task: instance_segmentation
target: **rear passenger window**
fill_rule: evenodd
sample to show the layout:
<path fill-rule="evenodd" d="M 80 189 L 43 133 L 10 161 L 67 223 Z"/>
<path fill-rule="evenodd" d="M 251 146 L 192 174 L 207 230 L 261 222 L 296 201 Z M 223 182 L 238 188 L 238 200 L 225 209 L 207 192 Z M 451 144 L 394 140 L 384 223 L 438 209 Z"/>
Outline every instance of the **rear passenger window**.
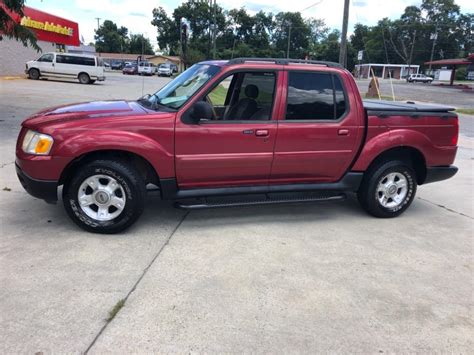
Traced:
<path fill-rule="evenodd" d="M 82 57 L 67 55 L 57 55 L 56 58 L 56 62 L 58 63 L 69 64 L 78 65 L 95 66 L 95 58 L 89 57 Z"/>
<path fill-rule="evenodd" d="M 327 73 L 289 72 L 289 78 L 286 117 L 287 120 L 336 120 L 343 116 L 346 110 L 346 101 L 344 91 L 340 80 L 337 76 Z"/>

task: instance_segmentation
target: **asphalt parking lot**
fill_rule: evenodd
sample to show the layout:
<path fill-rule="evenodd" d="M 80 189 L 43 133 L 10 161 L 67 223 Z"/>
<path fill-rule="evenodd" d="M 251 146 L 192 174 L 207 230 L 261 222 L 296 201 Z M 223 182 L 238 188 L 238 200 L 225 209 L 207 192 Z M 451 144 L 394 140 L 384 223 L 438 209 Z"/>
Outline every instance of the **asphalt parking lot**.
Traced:
<path fill-rule="evenodd" d="M 87 86 L 60 81 L 0 80 L 0 298 L 0 353 L 114 353 L 135 352 L 186 353 L 193 352 L 222 353 L 349 352 L 353 353 L 428 352 L 470 353 L 474 347 L 473 202 L 474 147 L 473 116 L 461 115 L 461 133 L 456 164 L 461 170 L 455 177 L 447 181 L 420 187 L 416 199 L 410 209 L 399 218 L 388 220 L 376 219 L 365 214 L 353 198 L 341 203 L 268 206 L 185 212 L 151 192 L 143 217 L 124 234 L 104 236 L 83 232 L 69 220 L 61 204 L 49 205 L 28 195 L 17 181 L 14 166 L 14 148 L 20 122 L 29 115 L 48 106 L 66 103 L 117 98 L 133 99 L 156 90 L 170 79 L 153 77 L 127 77 L 111 73 L 105 82 Z M 109 313 L 120 300 L 126 301 L 113 320 L 107 321 Z M 442 91 L 437 93 L 442 103 L 453 105 L 451 96 Z M 432 87 L 425 86 L 431 91 L 415 90 L 433 99 Z M 474 100 L 465 99 L 462 104 L 474 109 Z"/>

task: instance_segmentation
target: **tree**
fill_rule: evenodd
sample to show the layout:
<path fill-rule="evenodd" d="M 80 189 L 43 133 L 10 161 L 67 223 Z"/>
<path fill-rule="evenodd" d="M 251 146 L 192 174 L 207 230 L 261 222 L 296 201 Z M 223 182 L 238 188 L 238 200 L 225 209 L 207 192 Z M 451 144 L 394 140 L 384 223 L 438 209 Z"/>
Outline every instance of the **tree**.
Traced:
<path fill-rule="evenodd" d="M 0 3 L 0 41 L 5 36 L 10 39 L 14 39 L 21 42 L 26 47 L 30 46 L 37 51 L 40 52 L 41 48 L 38 46 L 36 36 L 34 32 L 25 27 L 20 25 L 18 20 L 24 16 L 23 9 L 25 0 L 5 0 Z"/>
<path fill-rule="evenodd" d="M 316 44 L 311 55 L 312 59 L 329 61 L 338 62 L 339 58 L 340 38 L 341 34 L 339 30 L 334 30 L 330 33 L 323 39 Z"/>
<path fill-rule="evenodd" d="M 170 18 L 168 16 L 165 10 L 161 7 L 153 9 L 153 19 L 150 23 L 157 27 L 157 39 L 159 48 L 165 52 L 170 55 L 177 55 L 179 52 L 179 29 L 174 21 Z"/>
<path fill-rule="evenodd" d="M 291 58 L 303 58 L 308 54 L 309 40 L 311 33 L 311 31 L 308 25 L 303 19 L 300 12 L 280 12 L 275 17 L 275 25 L 272 39 L 274 42 L 276 53 L 286 53 L 288 49 L 288 38 L 290 35 L 289 56 Z M 290 27 L 291 29 L 291 35 L 290 32 Z"/>
<path fill-rule="evenodd" d="M 391 47 L 404 63 L 411 65 L 413 58 L 413 52 L 417 34 L 421 29 L 421 12 L 416 6 L 410 6 L 405 9 L 405 13 L 401 17 L 401 19 L 394 21 L 386 21 L 388 32 L 389 42 Z"/>
<path fill-rule="evenodd" d="M 461 14 L 457 21 L 457 29 L 458 29 L 457 33 L 458 39 L 461 45 L 462 51 L 463 51 L 462 56 L 466 56 L 474 51 L 474 13 L 470 13 L 466 14 Z"/>
<path fill-rule="evenodd" d="M 128 30 L 126 27 L 122 27 L 118 28 L 116 24 L 109 20 L 105 20 L 101 26 L 95 31 L 96 33 L 94 37 L 96 41 L 96 51 L 99 52 L 122 53 L 126 53 L 129 51 L 128 44 L 128 36 L 127 38 Z"/>
<path fill-rule="evenodd" d="M 130 36 L 130 49 L 129 53 L 134 54 L 140 54 L 153 55 L 154 53 L 152 46 L 149 39 L 144 37 L 142 34 L 135 34 Z"/>

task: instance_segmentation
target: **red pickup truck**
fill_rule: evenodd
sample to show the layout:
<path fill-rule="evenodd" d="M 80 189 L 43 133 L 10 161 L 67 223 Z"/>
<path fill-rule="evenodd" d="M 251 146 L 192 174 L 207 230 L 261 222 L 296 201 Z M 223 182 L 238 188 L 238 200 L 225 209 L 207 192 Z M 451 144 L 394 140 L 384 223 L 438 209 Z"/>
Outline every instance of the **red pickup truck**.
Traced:
<path fill-rule="evenodd" d="M 407 209 L 413 200 L 418 185 L 451 178 L 458 169 L 452 165 L 457 151 L 458 118 L 450 107 L 381 101 L 362 101 L 356 84 L 350 73 L 334 63 L 280 59 L 239 58 L 227 61 L 207 61 L 194 65 L 154 94 L 145 96 L 135 101 L 102 101 L 69 105 L 41 111 L 23 122 L 16 149 L 16 170 L 23 187 L 33 196 L 51 202 L 57 202 L 58 187 L 62 185 L 63 204 L 73 221 L 88 231 L 103 233 L 118 233 L 134 223 L 143 211 L 147 188 L 158 188 L 163 199 L 175 200 L 180 207 L 191 209 L 242 205 L 335 200 L 343 199 L 347 193 L 356 193 L 363 208 L 375 217 L 396 217 Z"/>

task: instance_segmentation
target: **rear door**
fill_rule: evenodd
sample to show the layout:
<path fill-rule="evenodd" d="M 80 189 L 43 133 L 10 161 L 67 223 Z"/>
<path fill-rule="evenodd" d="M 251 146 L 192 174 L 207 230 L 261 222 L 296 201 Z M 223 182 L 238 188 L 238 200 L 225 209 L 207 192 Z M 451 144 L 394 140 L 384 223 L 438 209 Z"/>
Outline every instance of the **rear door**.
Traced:
<path fill-rule="evenodd" d="M 56 67 L 55 65 L 56 71 L 55 75 L 70 78 L 77 77 L 77 69 L 75 63 L 75 59 L 77 58 L 66 54 L 57 54 L 56 57 Z"/>
<path fill-rule="evenodd" d="M 286 92 L 283 97 L 285 112 L 283 119 L 279 120 L 274 159 L 271 175 L 271 183 L 333 182 L 339 180 L 349 168 L 356 155 L 363 136 L 364 122 L 358 103 L 354 96 L 348 93 L 355 89 L 351 86 L 350 80 L 343 77 L 339 72 L 321 71 L 288 70 L 285 74 L 285 84 Z"/>
<path fill-rule="evenodd" d="M 196 124 L 189 124 L 178 116 L 176 124 L 175 139 L 176 174 L 179 188 L 186 188 L 236 186 L 268 184 L 273 158 L 273 152 L 277 129 L 277 123 L 274 117 L 276 97 L 276 84 L 279 79 L 277 71 L 254 71 L 237 71 L 220 78 L 216 84 L 199 98 L 206 101 L 212 105 L 214 112 L 214 119 Z"/>

